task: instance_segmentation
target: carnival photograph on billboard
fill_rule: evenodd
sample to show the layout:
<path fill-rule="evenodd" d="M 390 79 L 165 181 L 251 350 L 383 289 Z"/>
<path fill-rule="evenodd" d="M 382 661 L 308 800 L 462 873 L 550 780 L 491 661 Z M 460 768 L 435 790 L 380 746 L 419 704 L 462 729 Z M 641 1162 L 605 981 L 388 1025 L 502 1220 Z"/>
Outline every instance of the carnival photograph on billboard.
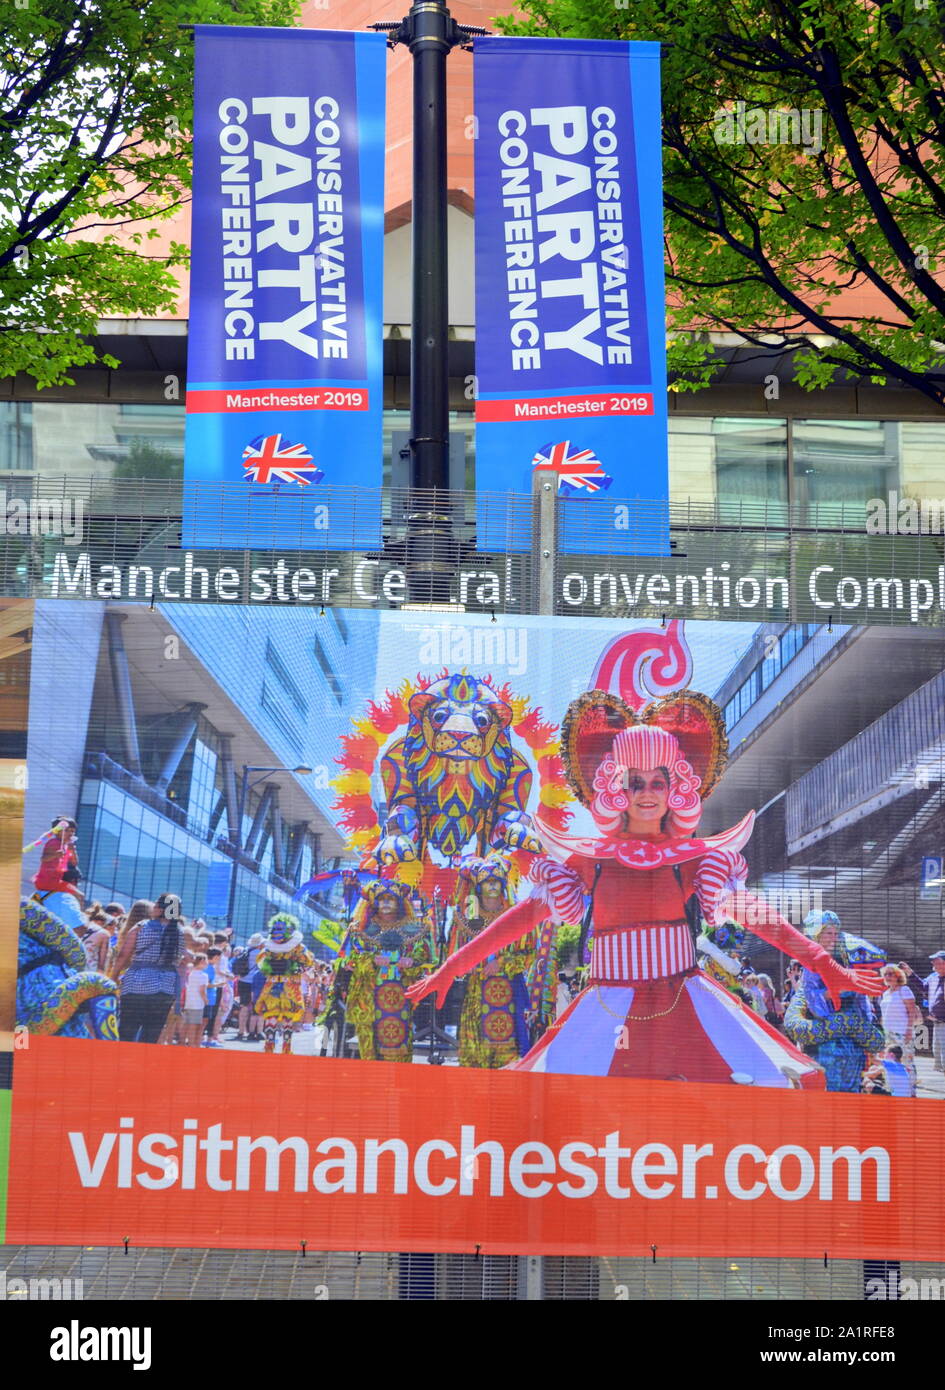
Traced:
<path fill-rule="evenodd" d="M 940 1257 L 945 1219 L 931 1171 L 945 1116 L 945 1079 L 945 936 L 942 929 L 945 634 L 935 629 L 681 621 L 595 621 L 324 609 L 323 614 L 204 605 L 38 602 L 34 619 L 18 997 L 30 1043 L 17 1061 L 11 1151 L 10 1239 L 117 1242 L 134 1226 L 136 1244 L 296 1245 L 303 1235 L 314 1249 L 403 1249 L 622 1253 L 657 1241 L 669 1253 L 819 1253 L 827 1230 L 838 1255 Z"/>

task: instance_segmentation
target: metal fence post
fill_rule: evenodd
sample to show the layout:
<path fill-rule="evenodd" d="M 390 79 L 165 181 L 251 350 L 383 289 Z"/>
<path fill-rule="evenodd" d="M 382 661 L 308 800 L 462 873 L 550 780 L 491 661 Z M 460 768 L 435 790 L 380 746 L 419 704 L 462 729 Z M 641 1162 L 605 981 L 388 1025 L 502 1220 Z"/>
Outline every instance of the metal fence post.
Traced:
<path fill-rule="evenodd" d="M 536 614 L 554 615 L 556 597 L 558 494 L 558 473 L 552 470 L 535 470 L 532 476 L 533 519 L 532 538 L 531 590 Z"/>

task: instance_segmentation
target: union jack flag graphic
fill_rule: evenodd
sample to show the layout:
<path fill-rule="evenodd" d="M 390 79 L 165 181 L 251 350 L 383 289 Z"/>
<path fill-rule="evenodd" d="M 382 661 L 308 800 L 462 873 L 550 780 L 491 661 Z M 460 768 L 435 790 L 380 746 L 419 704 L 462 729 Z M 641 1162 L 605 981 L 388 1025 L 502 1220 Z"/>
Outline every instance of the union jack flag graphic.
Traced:
<path fill-rule="evenodd" d="M 579 448 L 566 441 L 543 445 L 532 459 L 532 467 L 537 471 L 557 471 L 559 475 L 559 489 L 570 494 L 585 490 L 591 494 L 608 489 L 614 479 L 605 473 L 601 464 L 592 450 Z"/>
<path fill-rule="evenodd" d="M 315 464 L 305 444 L 294 444 L 286 441 L 281 433 L 256 437 L 243 451 L 243 466 L 246 480 L 261 484 L 276 482 L 296 483 L 302 486 L 320 482 L 325 475 Z"/>

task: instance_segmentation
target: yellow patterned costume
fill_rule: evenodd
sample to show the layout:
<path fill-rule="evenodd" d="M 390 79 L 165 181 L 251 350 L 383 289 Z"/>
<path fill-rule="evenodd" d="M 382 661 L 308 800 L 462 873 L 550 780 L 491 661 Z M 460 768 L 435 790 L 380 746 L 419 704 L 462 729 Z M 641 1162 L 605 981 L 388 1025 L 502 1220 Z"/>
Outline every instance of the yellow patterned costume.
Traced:
<path fill-rule="evenodd" d="M 292 1033 L 303 1017 L 302 974 L 316 964 L 314 958 L 304 945 L 297 919 L 287 914 L 279 914 L 269 921 L 269 935 L 264 941 L 256 959 L 256 968 L 265 976 L 265 983 L 256 1002 L 255 1011 L 262 1017 L 265 1053 L 274 1053 L 277 1032 L 282 1034 L 282 1053 L 287 1056 L 292 1050 Z"/>
<path fill-rule="evenodd" d="M 535 959 L 535 935 L 531 933 L 475 967 L 467 977 L 459 1029 L 459 1065 L 484 1069 L 499 1069 L 517 1060 L 528 1050 L 529 1040 L 524 1015 L 528 999 L 525 978 Z M 468 943 L 514 902 L 512 891 L 512 865 L 508 854 L 494 853 L 483 859 L 471 857 L 462 862 L 459 886 L 459 902 L 455 905 L 449 954 Z M 496 906 L 484 906 L 482 894 L 494 885 L 493 892 L 501 895 Z"/>
<path fill-rule="evenodd" d="M 410 1063 L 413 1053 L 413 1007 L 407 999 L 405 991 L 437 964 L 429 928 L 414 916 L 409 885 L 391 881 L 376 881 L 362 890 L 362 897 L 340 957 L 340 964 L 351 973 L 346 1000 L 346 1018 L 356 1031 L 360 1059 Z M 397 900 L 397 913 L 386 917 L 377 909 L 384 898 Z"/>

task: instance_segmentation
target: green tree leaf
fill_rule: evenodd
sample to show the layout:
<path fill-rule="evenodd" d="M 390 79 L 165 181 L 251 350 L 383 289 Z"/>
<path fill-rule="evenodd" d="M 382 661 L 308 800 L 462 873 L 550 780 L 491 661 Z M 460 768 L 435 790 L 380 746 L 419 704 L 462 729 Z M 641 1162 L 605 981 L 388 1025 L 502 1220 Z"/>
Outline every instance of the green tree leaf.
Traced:
<path fill-rule="evenodd" d="M 298 19 L 295 0 L 37 0 L 26 7 L 4 6 L 0 96 L 0 378 L 26 372 L 41 386 L 69 383 L 69 369 L 100 361 L 90 340 L 102 317 L 150 317 L 175 311 L 178 289 L 171 269 L 187 264 L 188 249 L 175 242 L 165 254 L 149 248 L 154 222 L 169 217 L 189 198 L 193 104 L 193 40 L 183 23 L 292 26 Z"/>
<path fill-rule="evenodd" d="M 677 389 L 697 389 L 712 380 L 698 330 L 726 331 L 766 350 L 795 354 L 799 384 L 814 390 L 839 372 L 894 381 L 945 405 L 945 259 L 940 232 L 945 222 L 945 53 L 941 6 L 934 1 L 920 9 L 913 0 L 862 0 L 850 5 L 828 0 L 562 0 L 522 0 L 519 17 L 495 21 L 502 32 L 532 35 L 653 40 L 663 43 L 663 149 L 670 370 L 678 374 Z"/>

